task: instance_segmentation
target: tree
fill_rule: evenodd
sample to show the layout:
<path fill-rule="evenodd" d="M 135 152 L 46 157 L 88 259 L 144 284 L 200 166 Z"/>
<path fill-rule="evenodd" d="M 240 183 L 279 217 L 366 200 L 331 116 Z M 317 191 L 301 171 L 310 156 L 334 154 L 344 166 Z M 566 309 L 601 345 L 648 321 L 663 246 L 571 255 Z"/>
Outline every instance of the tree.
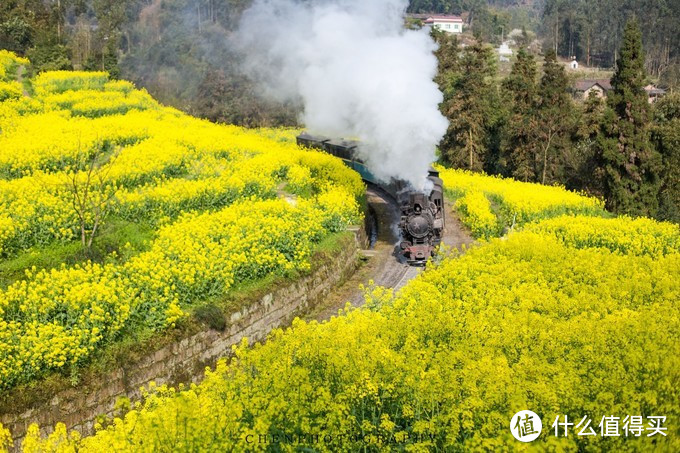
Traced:
<path fill-rule="evenodd" d="M 603 110 L 605 106 L 602 98 L 598 95 L 596 91 L 591 91 L 587 99 L 583 104 L 582 109 L 583 113 L 579 121 L 577 133 L 578 137 L 585 138 L 595 139 L 601 127 Z"/>
<path fill-rule="evenodd" d="M 505 165 L 508 171 L 513 177 L 525 181 L 534 181 L 536 176 L 534 147 L 535 149 L 535 114 L 537 90 L 536 78 L 537 70 L 535 58 L 522 48 L 518 51 L 516 60 L 509 75 L 503 82 L 502 86 L 505 91 L 505 95 L 510 106 L 510 113 L 503 132 L 503 153 L 505 157 Z"/>
<path fill-rule="evenodd" d="M 576 129 L 571 145 L 564 150 L 563 158 L 564 158 L 561 181 L 569 190 L 583 190 L 599 197 L 603 197 L 600 173 L 595 161 L 595 143 L 601 126 L 604 108 L 604 101 L 592 90 L 580 111 L 576 109 Z"/>
<path fill-rule="evenodd" d="M 66 186 L 69 191 L 70 200 L 78 220 L 82 246 L 84 251 L 87 255 L 91 254 L 93 242 L 97 234 L 111 212 L 116 200 L 118 189 L 117 185 L 108 180 L 108 174 L 117 155 L 108 153 L 105 147 L 99 145 L 93 153 L 84 152 L 79 155 L 75 166 L 69 171 L 65 172 Z"/>
<path fill-rule="evenodd" d="M 460 49 L 458 39 L 456 35 L 447 33 L 433 27 L 431 35 L 438 45 L 435 55 L 438 62 L 438 71 L 435 80 L 444 94 L 451 89 L 453 84 L 458 76 L 460 61 Z"/>
<path fill-rule="evenodd" d="M 486 155 L 491 145 L 491 136 L 496 114 L 496 88 L 494 79 L 496 72 L 495 55 L 490 46 L 484 44 L 480 40 L 463 50 L 459 65 L 459 70 L 444 90 L 445 100 L 442 106 L 443 113 L 449 120 L 450 126 L 440 146 L 443 158 L 456 167 L 478 171 L 482 170 L 486 162 Z"/>
<path fill-rule="evenodd" d="M 659 100 L 655 105 L 654 112 L 655 124 L 652 131 L 652 141 L 663 158 L 663 168 L 661 176 L 662 182 L 659 195 L 659 218 L 680 223 L 680 94 L 675 93 Z"/>
<path fill-rule="evenodd" d="M 515 42 L 518 47 L 521 48 L 527 48 L 531 44 L 532 38 L 527 30 L 525 26 L 522 26 L 520 34 L 514 37 Z"/>
<path fill-rule="evenodd" d="M 0 23 L 0 48 L 6 49 L 23 54 L 31 45 L 33 38 L 33 30 L 30 24 L 22 18 L 14 16 Z"/>
<path fill-rule="evenodd" d="M 31 62 L 33 71 L 37 72 L 59 70 L 72 70 L 71 61 L 69 57 L 68 50 L 65 46 L 58 44 L 42 44 L 28 50 L 27 55 Z"/>
<path fill-rule="evenodd" d="M 509 29 L 510 16 L 507 12 L 491 9 L 484 1 L 475 1 L 470 6 L 470 26 L 475 37 L 482 40 L 496 44 L 500 44 L 503 32 L 508 33 Z"/>
<path fill-rule="evenodd" d="M 603 187 L 607 208 L 615 212 L 636 215 L 655 216 L 658 206 L 657 197 L 660 181 L 659 176 L 661 160 L 657 151 L 649 143 L 649 104 L 643 87 L 645 83 L 644 57 L 640 30 L 636 21 L 631 19 L 626 26 L 616 71 L 612 79 L 612 89 L 608 96 L 603 126 L 597 144 L 598 162 L 603 171 Z"/>
<path fill-rule="evenodd" d="M 535 141 L 536 148 L 535 152 L 538 159 L 537 166 L 540 171 L 540 182 L 545 185 L 548 181 L 555 182 L 561 165 L 560 161 L 566 149 L 570 147 L 571 134 L 574 130 L 574 113 L 573 104 L 568 94 L 568 79 L 563 65 L 559 64 L 554 51 L 550 50 L 545 54 L 544 73 L 539 84 L 539 94 L 537 98 L 536 115 L 534 123 Z"/>
<path fill-rule="evenodd" d="M 644 0 L 628 0 L 624 2 L 617 0 L 546 0 L 542 15 L 541 34 L 547 44 L 557 51 L 558 55 L 565 57 L 575 56 L 589 66 L 612 67 L 618 58 L 618 48 L 627 19 L 636 13 L 643 35 L 643 40 L 646 57 L 645 62 L 646 71 L 654 77 L 669 85 L 676 85 L 680 80 L 680 73 L 676 69 L 680 61 L 680 35 L 677 31 L 680 14 L 680 3 L 673 0 L 650 1 Z"/>

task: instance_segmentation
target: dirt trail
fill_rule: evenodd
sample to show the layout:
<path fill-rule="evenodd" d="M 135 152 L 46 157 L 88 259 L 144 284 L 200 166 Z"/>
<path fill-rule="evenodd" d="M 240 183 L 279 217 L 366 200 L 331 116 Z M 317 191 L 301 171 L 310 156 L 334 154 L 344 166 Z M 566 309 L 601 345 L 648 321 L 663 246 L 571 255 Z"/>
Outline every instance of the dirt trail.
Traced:
<path fill-rule="evenodd" d="M 21 84 L 22 86 L 23 95 L 27 97 L 31 94 L 27 91 L 25 86 L 23 82 L 25 71 L 25 67 L 24 65 L 20 65 L 17 69 L 17 73 L 16 74 L 17 78 L 17 82 Z"/>
<path fill-rule="evenodd" d="M 377 285 L 398 290 L 421 272 L 423 268 L 410 266 L 406 263 L 400 252 L 398 245 L 398 233 L 395 226 L 398 222 L 399 214 L 396 206 L 391 198 L 379 190 L 368 188 L 367 193 L 367 201 L 376 213 L 378 228 L 378 236 L 374 249 L 365 252 L 368 261 L 348 280 L 327 297 L 324 303 L 306 317 L 309 321 L 313 319 L 320 321 L 326 320 L 335 315 L 349 302 L 356 307 L 363 305 L 365 301 L 359 285 L 367 285 L 370 279 Z M 469 245 L 474 241 L 460 223 L 457 217 L 453 214 L 451 206 L 446 204 L 446 223 L 443 240 L 446 245 L 460 249 L 465 245 Z"/>

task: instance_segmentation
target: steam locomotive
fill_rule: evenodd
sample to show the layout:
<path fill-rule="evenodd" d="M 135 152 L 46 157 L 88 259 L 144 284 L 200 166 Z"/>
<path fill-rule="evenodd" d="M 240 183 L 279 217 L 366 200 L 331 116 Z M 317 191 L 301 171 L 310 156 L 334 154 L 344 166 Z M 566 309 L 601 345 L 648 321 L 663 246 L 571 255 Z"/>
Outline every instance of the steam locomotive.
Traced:
<path fill-rule="evenodd" d="M 355 141 L 329 138 L 302 133 L 297 138 L 297 145 L 323 150 L 343 160 L 346 165 L 358 172 L 365 181 L 379 186 L 394 198 L 399 207 L 400 213 L 399 229 L 401 238 L 400 247 L 408 263 L 412 265 L 424 265 L 428 258 L 434 255 L 436 249 L 441 243 L 445 223 L 443 189 L 443 183 L 435 169 L 430 168 L 427 178 L 431 187 L 429 195 L 412 189 L 409 184 L 403 181 L 393 180 L 390 184 L 385 184 L 374 176 L 364 162 L 358 157 L 357 150 L 359 143 Z"/>

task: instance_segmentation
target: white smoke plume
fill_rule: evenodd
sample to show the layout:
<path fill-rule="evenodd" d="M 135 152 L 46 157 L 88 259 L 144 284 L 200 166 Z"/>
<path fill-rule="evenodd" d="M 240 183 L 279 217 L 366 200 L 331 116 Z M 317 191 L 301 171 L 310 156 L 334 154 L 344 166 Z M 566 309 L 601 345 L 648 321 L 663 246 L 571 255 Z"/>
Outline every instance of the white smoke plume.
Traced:
<path fill-rule="evenodd" d="M 394 178 L 403 179 L 422 189 L 429 165 L 435 160 L 435 148 L 446 131 L 448 124 L 437 108 L 443 97 L 433 79 L 436 73 L 437 62 L 433 52 L 437 46 L 425 30 L 404 30 L 403 14 L 408 4 L 408 0 L 255 0 L 251 8 L 245 11 L 234 42 L 244 55 L 244 70 L 262 84 L 263 93 L 282 101 L 300 101 L 304 107 L 302 120 L 309 132 L 334 137 L 357 138 L 362 142 L 360 153 L 374 174 L 385 181 Z"/>

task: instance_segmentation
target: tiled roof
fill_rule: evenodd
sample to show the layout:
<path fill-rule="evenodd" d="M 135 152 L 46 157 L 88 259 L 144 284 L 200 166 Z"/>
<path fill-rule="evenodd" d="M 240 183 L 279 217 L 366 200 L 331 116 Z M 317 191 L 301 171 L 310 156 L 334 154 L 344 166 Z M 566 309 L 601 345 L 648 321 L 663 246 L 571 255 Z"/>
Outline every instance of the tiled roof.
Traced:
<path fill-rule="evenodd" d="M 435 22 L 457 22 L 462 23 L 463 21 L 461 17 L 460 16 L 450 15 L 430 15 L 425 22 L 428 23 Z"/>
<path fill-rule="evenodd" d="M 585 79 L 583 80 L 579 80 L 574 83 L 573 88 L 577 91 L 586 91 L 591 88 L 595 85 L 598 85 L 606 91 L 612 90 L 611 83 L 609 79 Z"/>

